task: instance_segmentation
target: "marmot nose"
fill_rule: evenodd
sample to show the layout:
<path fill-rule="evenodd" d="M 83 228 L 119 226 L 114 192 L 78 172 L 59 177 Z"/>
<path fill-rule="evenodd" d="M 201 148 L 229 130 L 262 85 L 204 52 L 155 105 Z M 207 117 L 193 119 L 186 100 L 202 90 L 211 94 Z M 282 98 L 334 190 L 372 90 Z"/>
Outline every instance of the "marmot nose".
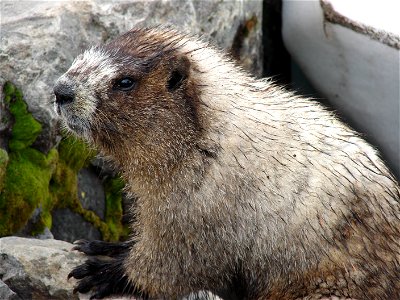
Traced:
<path fill-rule="evenodd" d="M 56 103 L 60 105 L 62 105 L 70 103 L 74 101 L 74 97 L 75 97 L 74 91 L 72 87 L 68 85 L 59 83 L 54 87 L 54 93 L 56 97 Z"/>

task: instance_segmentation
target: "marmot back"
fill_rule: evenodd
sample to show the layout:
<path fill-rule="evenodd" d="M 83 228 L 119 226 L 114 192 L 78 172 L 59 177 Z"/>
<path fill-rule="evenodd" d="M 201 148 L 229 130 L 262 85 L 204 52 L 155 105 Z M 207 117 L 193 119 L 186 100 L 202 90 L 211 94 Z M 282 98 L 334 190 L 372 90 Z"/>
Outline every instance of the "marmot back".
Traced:
<path fill-rule="evenodd" d="M 371 146 L 329 112 L 313 101 L 295 95 L 266 80 L 257 80 L 247 74 L 218 50 L 194 37 L 160 27 L 132 30 L 105 45 L 93 47 L 77 58 L 71 67 L 58 81 L 55 87 L 57 110 L 67 129 L 94 145 L 115 163 L 125 180 L 127 192 L 138 197 L 131 207 L 136 219 L 132 225 L 134 235 L 129 242 L 115 245 L 102 242 L 77 241 L 76 249 L 91 255 L 109 255 L 107 260 L 90 260 L 72 271 L 70 275 L 80 280 L 76 288 L 79 292 L 93 291 L 96 299 L 115 293 L 127 293 L 155 298 L 178 298 L 193 292 L 205 290 L 242 299 L 319 299 L 333 296 L 358 299 L 400 299 L 399 233 L 400 225 L 399 185 Z"/>

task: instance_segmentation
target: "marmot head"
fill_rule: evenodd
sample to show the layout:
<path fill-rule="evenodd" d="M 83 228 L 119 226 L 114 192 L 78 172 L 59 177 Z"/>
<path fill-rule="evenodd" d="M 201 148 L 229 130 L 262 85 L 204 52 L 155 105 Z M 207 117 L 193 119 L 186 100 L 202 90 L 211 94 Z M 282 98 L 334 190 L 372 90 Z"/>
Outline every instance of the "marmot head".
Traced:
<path fill-rule="evenodd" d="M 68 71 L 59 78 L 54 88 L 56 99 L 56 109 L 62 120 L 65 128 L 70 131 L 94 144 L 107 155 L 118 156 L 116 160 L 124 160 L 130 158 L 148 161 L 158 158 L 166 162 L 175 160 L 193 146 L 201 132 L 201 121 L 199 117 L 199 91 L 192 73 L 195 67 L 189 58 L 189 54 L 181 50 L 187 41 L 187 37 L 172 30 L 153 29 L 133 29 L 105 45 L 93 47 L 77 57 Z"/>

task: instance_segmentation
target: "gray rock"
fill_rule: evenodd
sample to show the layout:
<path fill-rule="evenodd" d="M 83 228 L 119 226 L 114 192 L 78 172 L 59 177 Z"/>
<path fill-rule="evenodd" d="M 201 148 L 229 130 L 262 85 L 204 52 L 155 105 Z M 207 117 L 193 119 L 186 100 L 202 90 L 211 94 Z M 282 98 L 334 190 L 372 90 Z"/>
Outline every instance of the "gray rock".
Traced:
<path fill-rule="evenodd" d="M 86 221 L 83 217 L 67 208 L 62 208 L 60 209 L 55 209 L 52 213 L 53 222 L 51 231 L 55 238 L 58 239 L 70 242 L 80 239 L 97 240 L 101 239 L 101 234 L 99 230 L 90 223 Z M 95 173 L 91 169 L 85 168 L 78 173 L 78 196 L 83 208 L 93 211 L 102 219 L 104 220 L 105 214 L 105 193 L 101 181 Z"/>
<path fill-rule="evenodd" d="M 35 238 L 44 240 L 45 239 L 54 239 L 54 237 L 52 233 L 48 227 L 45 227 L 45 228 L 42 233 L 38 234 Z"/>
<path fill-rule="evenodd" d="M 109 37 L 114 37 L 119 34 L 126 31 L 135 26 L 150 26 L 164 24 L 171 24 L 180 29 L 203 36 L 204 39 L 209 40 L 220 48 L 230 50 L 233 44 L 238 31 L 245 25 L 247 21 L 253 18 L 256 20 L 255 28 L 243 39 L 240 51 L 240 57 L 243 64 L 247 69 L 257 75 L 261 75 L 262 69 L 261 37 L 262 1 L 247 0 L 241 1 L 233 1 L 173 0 L 171 1 L 145 1 L 141 2 L 123 1 L 110 5 L 108 1 L 98 1 L 93 7 L 93 12 L 100 25 L 107 29 Z"/>
<path fill-rule="evenodd" d="M 57 239 L 69 242 L 73 242 L 79 239 L 97 240 L 101 240 L 101 234 L 98 229 L 94 227 L 91 223 L 87 222 L 82 216 L 74 212 L 67 208 L 62 208 L 53 210 L 52 214 L 52 218 L 53 222 L 51 231 L 55 239 Z"/>
<path fill-rule="evenodd" d="M 94 211 L 100 218 L 104 220 L 105 214 L 105 195 L 103 186 L 101 181 L 97 175 L 90 169 L 86 168 L 80 170 L 78 174 L 78 196 L 83 207 L 83 208 Z"/>
<path fill-rule="evenodd" d="M 5 300 L 17 300 L 21 299 L 21 298 L 17 296 L 17 294 L 10 289 L 1 279 L 0 281 L 0 299 Z"/>
<path fill-rule="evenodd" d="M 18 236 L 24 237 L 28 237 L 32 236 L 32 230 L 34 230 L 35 226 L 35 224 L 39 221 L 41 212 L 42 212 L 42 207 L 37 207 L 33 212 L 30 218 L 26 224 L 20 231 L 15 234 Z"/>
<path fill-rule="evenodd" d="M 90 163 L 92 167 L 94 167 L 101 176 L 99 176 L 103 179 L 109 176 L 112 177 L 117 177 L 118 173 L 114 166 L 112 162 L 103 157 L 99 154 L 97 156 L 92 159 Z"/>
<path fill-rule="evenodd" d="M 0 300 L 46 300 L 50 299 L 55 300 L 71 300 L 75 299 L 86 300 L 90 299 L 90 293 L 86 294 L 73 294 L 73 288 L 77 281 L 72 278 L 68 280 L 67 275 L 73 268 L 83 263 L 87 259 L 84 255 L 75 251 L 71 251 L 73 245 L 64 241 L 54 240 L 43 240 L 15 237 L 0 238 L 0 279 Z M 136 298 L 130 297 L 109 297 L 107 300 L 117 299 L 122 300 L 133 300 Z"/>
<path fill-rule="evenodd" d="M 24 227 L 14 235 L 24 237 L 32 237 L 32 236 L 39 239 L 54 239 L 53 235 L 49 229 L 49 228 L 45 227 L 43 231 L 43 232 L 34 235 L 33 232 L 36 228 L 38 222 L 40 222 L 40 216 L 42 212 L 42 207 L 40 206 L 34 210 L 30 218 Z"/>
<path fill-rule="evenodd" d="M 0 276 L 3 282 L 11 291 L 11 299 L 78 299 L 79 296 L 72 293 L 73 287 L 75 283 L 74 279 L 67 280 L 68 273 L 76 266 L 84 262 L 84 256 L 76 252 L 71 252 L 72 245 L 66 242 L 54 240 L 43 240 L 12 237 L 0 238 Z M 0 284 L 0 291 L 7 293 L 7 289 Z"/>

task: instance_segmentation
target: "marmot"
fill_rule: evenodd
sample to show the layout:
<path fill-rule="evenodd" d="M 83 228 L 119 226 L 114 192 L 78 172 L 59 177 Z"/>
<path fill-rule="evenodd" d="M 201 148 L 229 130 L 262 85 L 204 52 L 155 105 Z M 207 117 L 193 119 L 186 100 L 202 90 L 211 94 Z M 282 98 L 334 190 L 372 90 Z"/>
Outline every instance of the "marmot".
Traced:
<path fill-rule="evenodd" d="M 115 163 L 126 182 L 126 191 L 138 198 L 132 205 L 134 235 L 129 242 L 115 245 L 98 241 L 78 241 L 76 248 L 89 255 L 109 255 L 107 259 L 92 259 L 69 274 L 79 280 L 75 290 L 84 293 L 92 290 L 94 299 L 115 293 L 129 293 L 151 298 L 176 299 L 193 292 L 207 290 L 230 298 L 247 299 L 319 299 L 329 297 L 364 299 L 400 299 L 400 191 L 398 183 L 371 146 L 329 112 L 316 103 L 284 90 L 268 80 L 258 80 L 247 74 L 226 55 L 199 39 L 167 27 L 133 29 L 105 45 L 93 47 L 77 57 L 68 71 L 58 80 L 54 89 L 57 110 L 67 129 L 95 146 Z"/>

